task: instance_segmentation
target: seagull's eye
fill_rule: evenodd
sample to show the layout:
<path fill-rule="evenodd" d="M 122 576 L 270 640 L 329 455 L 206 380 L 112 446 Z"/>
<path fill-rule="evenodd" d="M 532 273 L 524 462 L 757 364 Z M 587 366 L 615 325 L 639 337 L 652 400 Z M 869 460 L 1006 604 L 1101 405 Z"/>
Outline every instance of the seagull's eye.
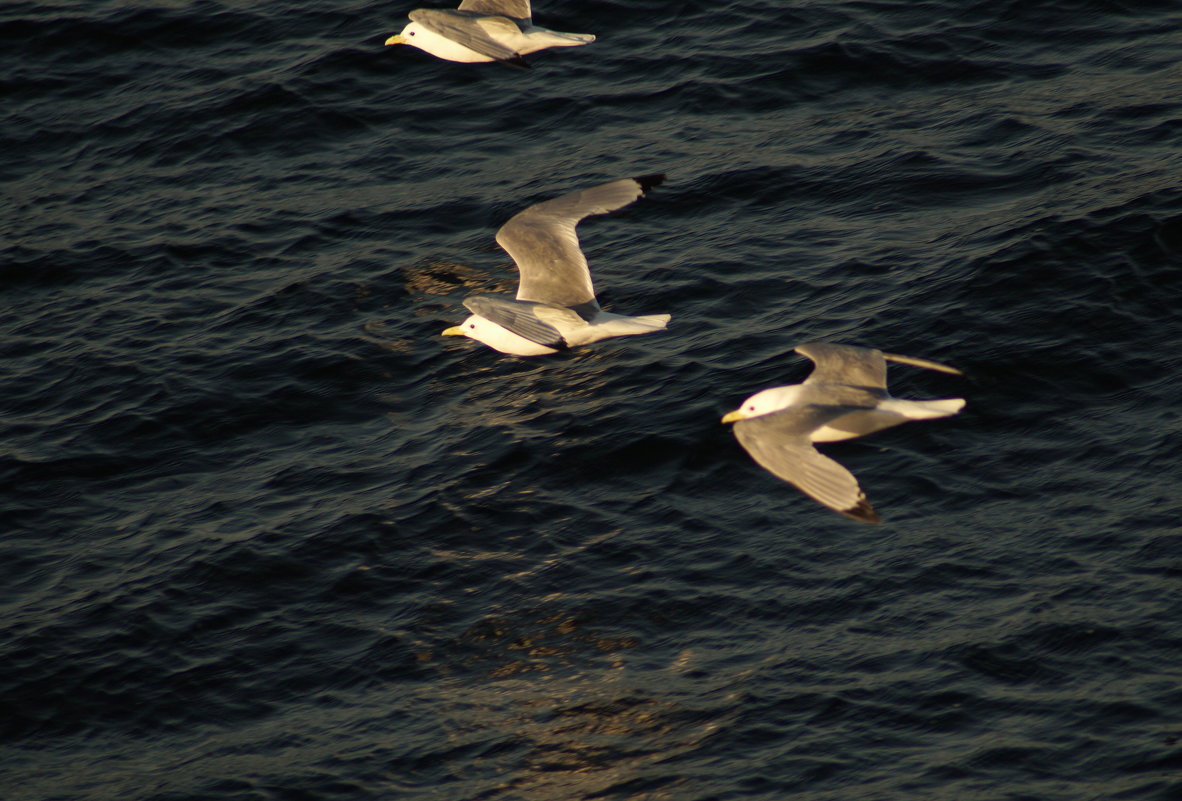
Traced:
<path fill-rule="evenodd" d="M 411 32 L 407 35 L 412 36 L 416 35 L 415 34 L 415 32 Z"/>
<path fill-rule="evenodd" d="M 476 324 L 472 323 L 470 325 L 469 323 L 469 328 L 474 330 L 475 329 L 475 325 Z"/>
<path fill-rule="evenodd" d="M 756 407 L 753 405 L 749 405 L 748 408 L 749 411 L 755 411 Z"/>

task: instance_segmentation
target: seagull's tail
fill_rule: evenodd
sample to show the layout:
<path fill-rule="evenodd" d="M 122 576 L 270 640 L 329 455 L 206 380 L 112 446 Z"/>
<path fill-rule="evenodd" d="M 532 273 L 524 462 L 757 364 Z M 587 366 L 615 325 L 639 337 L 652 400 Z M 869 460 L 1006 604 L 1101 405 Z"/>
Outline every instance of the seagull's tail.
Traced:
<path fill-rule="evenodd" d="M 650 315 L 633 317 L 600 312 L 589 325 L 569 334 L 567 338 L 570 345 L 585 344 L 612 337 L 642 335 L 664 330 L 671 317 L 667 314 Z"/>
<path fill-rule="evenodd" d="M 596 36 L 592 34 L 566 33 L 536 27 L 528 32 L 527 38 L 534 49 L 541 49 L 553 47 L 576 46 L 588 44 L 596 40 Z"/>
<path fill-rule="evenodd" d="M 667 314 L 658 314 L 623 318 L 628 322 L 636 326 L 643 327 L 645 331 L 639 331 L 636 333 L 646 333 L 665 329 L 671 319 L 671 315 Z"/>
<path fill-rule="evenodd" d="M 942 418 L 956 414 L 965 406 L 965 400 L 961 398 L 956 398 L 925 400 L 909 400 L 892 398 L 880 404 L 879 410 L 894 412 L 906 418 L 914 420 Z"/>

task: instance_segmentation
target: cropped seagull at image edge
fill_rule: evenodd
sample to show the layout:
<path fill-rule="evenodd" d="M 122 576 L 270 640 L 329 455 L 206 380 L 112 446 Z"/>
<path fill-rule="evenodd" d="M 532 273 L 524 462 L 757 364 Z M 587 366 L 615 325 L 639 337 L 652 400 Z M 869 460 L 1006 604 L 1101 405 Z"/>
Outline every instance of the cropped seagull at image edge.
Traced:
<path fill-rule="evenodd" d="M 467 336 L 504 353 L 520 356 L 545 355 L 608 338 L 652 333 L 664 329 L 671 317 L 667 313 L 633 317 L 602 311 L 597 301 L 587 261 L 580 248 L 576 230 L 577 223 L 589 216 L 604 214 L 629 205 L 665 180 L 663 173 L 614 181 L 532 205 L 510 219 L 496 234 L 496 241 L 513 258 L 519 269 L 519 285 L 515 300 L 493 295 L 475 295 L 464 299 L 464 306 L 473 314 L 459 325 L 442 331 L 447 336 Z"/>
<path fill-rule="evenodd" d="M 441 59 L 465 63 L 498 61 L 525 68 L 530 67 L 521 56 L 552 47 L 565 47 L 589 44 L 596 39 L 595 35 L 557 32 L 532 25 L 532 12 L 529 0 L 464 0 L 457 10 L 439 9 L 416 9 L 407 14 L 411 21 L 400 33 L 387 39 L 385 45 L 405 44 L 413 46 Z"/>
<path fill-rule="evenodd" d="M 894 398 L 886 391 L 886 360 L 958 375 L 960 370 L 936 362 L 852 346 L 809 342 L 794 349 L 814 362 L 815 368 L 803 384 L 769 388 L 747 398 L 738 409 L 723 416 L 722 423 L 735 423 L 734 435 L 759 465 L 823 504 L 851 518 L 874 524 L 882 520 L 867 500 L 855 477 L 844 467 L 815 450 L 812 443 L 838 441 L 865 435 L 913 420 L 940 418 L 957 414 L 965 404 L 964 399 L 907 400 Z"/>

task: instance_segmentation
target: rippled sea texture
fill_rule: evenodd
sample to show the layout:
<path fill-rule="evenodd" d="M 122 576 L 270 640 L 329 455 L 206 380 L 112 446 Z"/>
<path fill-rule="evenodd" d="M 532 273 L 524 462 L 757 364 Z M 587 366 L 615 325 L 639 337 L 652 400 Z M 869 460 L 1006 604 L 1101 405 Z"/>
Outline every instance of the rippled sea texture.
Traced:
<path fill-rule="evenodd" d="M 382 47 L 413 5 L 358 0 L 9 2 L 0 7 L 2 232 L 0 354 L 0 784 L 8 801 L 327 799 L 1177 799 L 1182 793 L 1182 440 L 1177 383 L 1182 337 L 1182 11 L 1175 2 L 1027 1 L 538 2 L 538 24 L 600 36 L 593 45 L 533 54 L 531 71 L 441 62 L 413 49 Z M 717 419 L 753 391 L 808 374 L 793 345 L 816 339 L 872 346 L 959 365 L 965 379 L 892 367 L 897 395 L 967 397 L 966 412 L 824 449 L 855 472 L 886 523 L 868 527 L 837 516 L 755 466 Z M 492 237 L 523 206 L 581 186 L 663 170 L 670 179 L 647 200 L 579 229 L 606 308 L 673 315 L 670 331 L 528 361 L 441 336 L 471 291 L 513 292 L 514 268 Z"/>

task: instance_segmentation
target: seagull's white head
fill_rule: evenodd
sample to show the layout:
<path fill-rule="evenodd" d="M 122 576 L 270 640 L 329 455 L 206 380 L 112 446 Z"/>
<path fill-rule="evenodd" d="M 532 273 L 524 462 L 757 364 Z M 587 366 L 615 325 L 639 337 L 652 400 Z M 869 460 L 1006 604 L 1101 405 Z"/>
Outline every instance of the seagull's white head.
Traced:
<path fill-rule="evenodd" d="M 766 389 L 747 398 L 739 408 L 725 415 L 722 419 L 722 423 L 729 423 L 760 416 L 780 411 L 794 405 L 801 389 L 801 385 L 793 385 Z"/>
<path fill-rule="evenodd" d="M 534 342 L 510 331 L 497 323 L 477 315 L 471 315 L 459 325 L 445 329 L 442 334 L 446 336 L 466 336 L 503 353 L 520 356 L 546 355 L 556 353 L 556 349 Z"/>
<path fill-rule="evenodd" d="M 415 38 L 423 31 L 421 24 L 415 22 L 411 22 L 398 34 L 391 36 L 385 41 L 385 45 L 407 44 L 412 46 L 416 44 Z"/>

